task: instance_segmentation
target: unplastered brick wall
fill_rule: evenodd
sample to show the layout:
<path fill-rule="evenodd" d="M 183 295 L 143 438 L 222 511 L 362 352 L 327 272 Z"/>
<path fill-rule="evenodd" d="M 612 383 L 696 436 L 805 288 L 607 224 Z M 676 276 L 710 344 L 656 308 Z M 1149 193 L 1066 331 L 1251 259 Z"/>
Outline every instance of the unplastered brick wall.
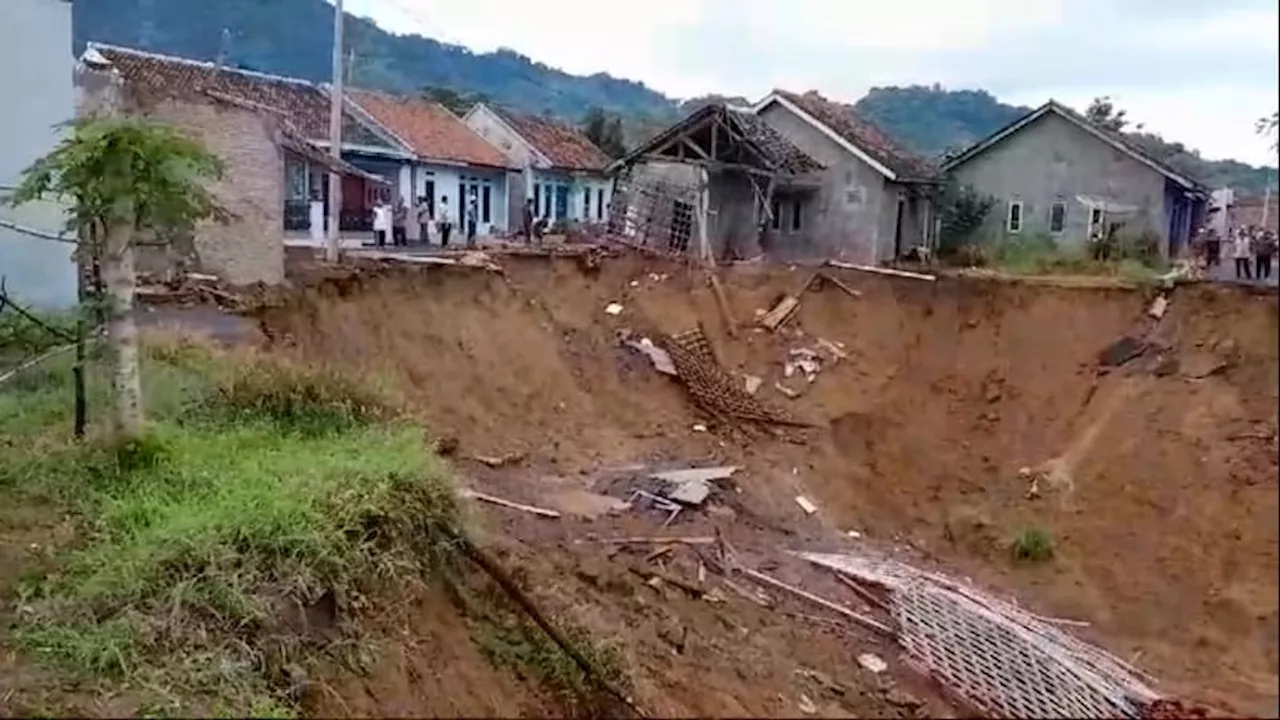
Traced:
<path fill-rule="evenodd" d="M 271 129 L 260 115 L 251 111 L 213 102 L 186 102 L 165 100 L 145 108 L 147 115 L 191 132 L 204 144 L 206 150 L 220 158 L 226 167 L 224 177 L 211 188 L 222 204 L 234 217 L 229 223 L 203 223 L 196 231 L 193 244 L 199 270 L 217 275 L 232 284 L 264 283 L 275 284 L 284 280 L 284 158 Z"/>

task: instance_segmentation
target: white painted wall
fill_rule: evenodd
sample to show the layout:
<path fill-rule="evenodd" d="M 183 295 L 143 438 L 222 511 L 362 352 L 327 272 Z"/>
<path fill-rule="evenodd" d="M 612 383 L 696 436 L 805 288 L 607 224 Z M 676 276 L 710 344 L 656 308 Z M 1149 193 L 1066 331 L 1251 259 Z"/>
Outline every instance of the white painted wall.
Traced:
<path fill-rule="evenodd" d="M 427 182 L 434 181 L 434 203 L 437 219 L 446 201 L 450 217 L 454 225 L 454 237 L 464 237 L 464 231 L 461 223 L 465 206 L 459 202 L 459 183 L 465 181 L 469 190 L 473 184 L 482 189 L 486 184 L 490 189 L 490 211 L 489 222 L 485 223 L 482 215 L 478 224 L 477 237 L 483 237 L 507 232 L 509 228 L 506 171 L 431 164 L 420 164 L 415 175 L 412 198 L 417 198 L 426 194 Z"/>
<path fill-rule="evenodd" d="M 24 169 L 55 146 L 65 132 L 54 126 L 73 118 L 75 112 L 74 71 L 71 16 L 72 4 L 63 0 L 2 0 L 0 27 L 0 96 L 9 100 L 6 109 L 0 115 L 0 195 L 6 195 L 16 186 Z M 76 269 L 70 258 L 72 245 L 40 239 L 0 227 L 0 274 L 6 278 L 6 288 L 19 300 L 43 307 L 68 307 L 76 302 Z M 60 202 L 35 202 L 14 209 L 0 201 L 0 218 L 45 232 L 61 233 L 66 225 L 66 208 Z"/>

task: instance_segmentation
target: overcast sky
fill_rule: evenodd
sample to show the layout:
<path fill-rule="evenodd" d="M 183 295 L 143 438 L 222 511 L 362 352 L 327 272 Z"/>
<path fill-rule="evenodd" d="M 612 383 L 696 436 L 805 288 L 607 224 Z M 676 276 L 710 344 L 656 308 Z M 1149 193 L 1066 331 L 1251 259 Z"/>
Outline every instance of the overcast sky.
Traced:
<path fill-rule="evenodd" d="M 614 5 L 596 0 L 451 0 L 346 0 L 349 13 L 371 17 L 390 32 L 421 34 L 484 52 L 504 46 L 574 74 L 606 73 L 640 81 L 666 94 L 684 98 L 713 92 L 759 98 L 775 86 L 800 91 L 816 88 L 831 97 L 853 103 L 871 86 L 940 83 L 947 88 L 984 88 L 1005 102 L 1035 107 L 1051 97 L 1083 110 L 1093 96 L 1110 95 L 1134 122 L 1200 150 L 1206 158 L 1233 158 L 1256 164 L 1277 164 L 1269 142 L 1254 134 L 1254 121 L 1278 108 L 1280 10 L 1276 0 L 893 0 L 873 3 L 850 0 L 652 0 Z"/>

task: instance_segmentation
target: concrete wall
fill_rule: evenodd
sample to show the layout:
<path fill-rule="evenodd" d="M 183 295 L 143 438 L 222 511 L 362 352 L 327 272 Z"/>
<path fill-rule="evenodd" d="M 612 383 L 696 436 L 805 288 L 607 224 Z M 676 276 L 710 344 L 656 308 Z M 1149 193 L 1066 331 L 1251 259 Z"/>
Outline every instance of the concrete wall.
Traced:
<path fill-rule="evenodd" d="M 1139 208 L 1135 215 L 1107 217 L 1111 220 L 1125 219 L 1125 234 L 1151 230 L 1166 238 L 1168 230 L 1165 220 L 1165 178 L 1161 174 L 1054 113 L 1048 113 L 1030 125 L 954 169 L 951 174 L 959 181 L 995 197 L 997 201 L 979 237 L 998 238 L 1009 236 L 1007 221 L 1010 202 L 1023 202 L 1023 236 L 1049 235 L 1052 204 L 1062 202 L 1066 207 L 1064 230 L 1053 238 L 1065 244 L 1082 244 L 1088 239 L 1090 209 L 1076 199 L 1083 194 Z"/>
<path fill-rule="evenodd" d="M 896 217 L 896 193 L 891 193 L 883 175 L 781 105 L 774 104 L 761 111 L 760 116 L 781 134 L 827 168 L 820 174 L 821 188 L 807 197 L 801 233 L 788 236 L 786 232 L 766 234 L 766 241 L 769 254 L 799 259 L 821 257 L 868 263 L 873 263 L 892 256 L 893 222 Z"/>
<path fill-rule="evenodd" d="M 53 127 L 73 118 L 75 111 L 71 14 L 71 4 L 62 0 L 3 0 L 0 28 L 0 95 L 9 101 L 0 118 L 0 195 L 5 195 L 18 184 L 22 170 L 55 146 L 66 131 Z M 0 274 L 6 278 L 6 289 L 23 302 L 49 308 L 68 307 L 77 301 L 76 269 L 70 258 L 73 245 L 35 238 L 0 227 Z M 0 201 L 0 218 L 44 232 L 62 233 L 66 222 L 65 205 L 55 201 L 38 201 L 14 209 Z"/>

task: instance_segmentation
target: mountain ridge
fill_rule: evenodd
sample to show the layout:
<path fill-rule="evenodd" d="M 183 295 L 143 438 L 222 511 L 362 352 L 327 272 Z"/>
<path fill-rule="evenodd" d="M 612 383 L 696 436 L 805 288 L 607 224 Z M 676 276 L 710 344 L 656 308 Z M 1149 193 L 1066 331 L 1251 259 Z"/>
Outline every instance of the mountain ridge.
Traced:
<path fill-rule="evenodd" d="M 356 59 L 349 72 L 354 85 L 414 95 L 430 88 L 446 88 L 489 99 L 516 110 L 580 123 L 593 107 L 624 118 L 627 139 L 634 145 L 703 103 L 714 100 L 745 101 L 741 98 L 714 95 L 684 99 L 671 98 L 641 82 L 614 77 L 604 72 L 576 76 L 506 48 L 484 53 L 417 35 L 399 35 L 386 31 L 371 20 L 347 14 L 346 45 Z M 332 7 L 323 0 L 203 0 L 199 4 L 158 0 L 79 0 L 72 6 L 76 53 L 92 40 L 203 60 L 221 59 L 229 65 L 316 81 L 329 80 Z M 948 90 L 936 84 L 873 88 L 852 107 L 911 150 L 933 158 L 978 141 L 1031 109 L 1005 104 L 981 89 Z M 1141 133 L 1143 147 L 1164 161 L 1212 186 L 1230 185 L 1246 193 L 1260 192 L 1277 178 L 1275 168 L 1259 168 L 1234 160 L 1208 161 L 1184 145 Z"/>

